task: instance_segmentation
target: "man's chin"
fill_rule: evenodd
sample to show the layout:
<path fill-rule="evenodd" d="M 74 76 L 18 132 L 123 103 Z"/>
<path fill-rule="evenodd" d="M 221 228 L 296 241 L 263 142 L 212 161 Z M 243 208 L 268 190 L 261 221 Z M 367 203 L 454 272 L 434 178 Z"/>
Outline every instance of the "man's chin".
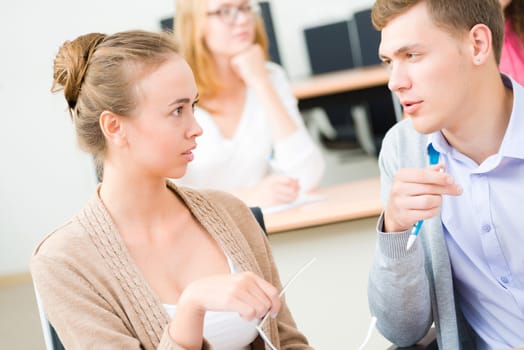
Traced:
<path fill-rule="evenodd" d="M 413 125 L 413 126 L 417 132 L 427 135 L 439 130 L 439 128 L 435 125 L 427 123 L 427 121 L 421 120 L 425 118 L 417 117 L 410 117 L 412 121 Z"/>

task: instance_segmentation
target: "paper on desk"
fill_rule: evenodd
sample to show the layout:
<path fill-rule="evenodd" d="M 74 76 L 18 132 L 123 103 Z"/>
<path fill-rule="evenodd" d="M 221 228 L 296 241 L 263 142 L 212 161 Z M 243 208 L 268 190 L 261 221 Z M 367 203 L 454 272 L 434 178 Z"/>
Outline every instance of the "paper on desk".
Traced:
<path fill-rule="evenodd" d="M 261 209 L 263 214 L 267 214 L 279 212 L 306 204 L 322 200 L 327 197 L 324 195 L 300 194 L 295 201 L 285 204 L 264 208 Z"/>

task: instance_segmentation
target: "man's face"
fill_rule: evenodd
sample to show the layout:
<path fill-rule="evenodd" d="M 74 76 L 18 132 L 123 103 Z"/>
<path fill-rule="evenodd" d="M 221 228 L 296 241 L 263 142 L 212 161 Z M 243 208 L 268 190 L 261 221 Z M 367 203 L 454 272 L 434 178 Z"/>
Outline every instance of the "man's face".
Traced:
<path fill-rule="evenodd" d="M 380 57 L 387 65 L 390 71 L 389 87 L 398 97 L 403 106 L 405 115 L 411 117 L 415 128 L 420 132 L 426 134 L 442 129 L 455 129 L 462 116 L 467 115 L 467 102 L 471 100 L 472 88 L 469 84 L 468 77 L 471 73 L 472 69 L 470 49 L 468 45 L 468 33 L 464 33 L 463 38 L 452 34 L 434 24 L 427 11 L 425 2 L 421 2 L 402 14 L 392 19 L 382 30 L 382 38 L 379 50 Z"/>

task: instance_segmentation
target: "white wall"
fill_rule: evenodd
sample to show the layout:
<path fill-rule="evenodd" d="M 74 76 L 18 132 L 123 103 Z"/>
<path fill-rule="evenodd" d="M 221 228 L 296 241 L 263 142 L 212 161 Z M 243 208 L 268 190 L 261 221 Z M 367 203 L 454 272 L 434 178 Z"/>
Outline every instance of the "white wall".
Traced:
<path fill-rule="evenodd" d="M 95 178 L 90 157 L 78 150 L 64 100 L 61 94 L 52 95 L 49 90 L 52 80 L 52 61 L 59 47 L 64 41 L 85 33 L 95 31 L 109 33 L 130 29 L 158 30 L 160 19 L 174 12 L 174 1 L 168 0 L 150 2 L 134 0 L 52 0 L 48 1 L 26 0 L 1 0 L 0 5 L 0 116 L 1 120 L 0 155 L 1 162 L 0 175 L 0 275 L 27 271 L 29 258 L 36 244 L 44 235 L 70 218 L 83 204 L 95 188 Z M 309 70 L 302 32 L 303 27 L 343 19 L 354 10 L 369 6 L 373 0 L 326 0 L 322 2 L 314 0 L 272 0 L 272 9 L 283 62 L 291 77 L 307 76 Z"/>

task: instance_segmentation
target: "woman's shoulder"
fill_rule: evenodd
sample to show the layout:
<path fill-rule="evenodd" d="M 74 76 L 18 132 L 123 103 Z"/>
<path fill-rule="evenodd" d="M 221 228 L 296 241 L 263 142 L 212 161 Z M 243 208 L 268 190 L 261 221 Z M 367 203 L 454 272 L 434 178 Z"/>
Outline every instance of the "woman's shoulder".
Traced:
<path fill-rule="evenodd" d="M 233 195 L 227 192 L 219 190 L 211 189 L 197 189 L 189 187 L 180 186 L 176 186 L 176 191 L 183 196 L 190 206 L 197 205 L 201 201 L 206 201 L 212 204 L 230 208 L 233 209 L 241 208 L 247 206 L 240 199 Z"/>
<path fill-rule="evenodd" d="M 69 251 L 80 242 L 85 242 L 85 239 L 89 237 L 86 232 L 80 226 L 77 220 L 73 218 L 68 221 L 45 236 L 37 245 L 33 254 L 34 256 L 43 255 L 53 255 L 60 252 Z"/>
<path fill-rule="evenodd" d="M 101 204 L 96 201 L 95 194 L 88 202 L 76 215 L 44 237 L 37 245 L 33 254 L 32 261 L 44 260 L 60 262 L 65 264 L 78 265 L 94 263 L 99 256 L 96 243 L 93 239 L 94 232 L 102 232 L 110 228 L 103 226 L 108 224 L 107 219 L 103 218 L 99 213 Z"/>
<path fill-rule="evenodd" d="M 30 262 L 30 269 L 35 278 L 39 276 L 46 279 L 49 274 L 64 273 L 67 271 L 83 271 L 87 270 L 100 271 L 100 263 L 99 255 L 95 246 L 90 238 L 89 234 L 79 221 L 73 218 L 63 225 L 44 237 L 36 247 Z"/>

